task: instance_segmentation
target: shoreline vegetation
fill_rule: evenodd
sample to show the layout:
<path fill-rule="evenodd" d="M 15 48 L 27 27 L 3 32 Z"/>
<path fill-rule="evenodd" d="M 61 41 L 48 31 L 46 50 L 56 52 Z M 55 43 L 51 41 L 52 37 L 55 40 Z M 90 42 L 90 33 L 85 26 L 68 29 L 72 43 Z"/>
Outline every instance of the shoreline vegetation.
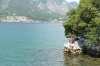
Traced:
<path fill-rule="evenodd" d="M 76 34 L 77 36 L 85 39 L 86 41 L 87 39 L 87 43 L 84 44 L 84 50 L 82 50 L 81 51 L 82 47 L 80 47 L 81 52 L 82 51 L 83 51 L 88 54 L 93 55 L 97 55 L 95 56 L 100 57 L 100 0 L 95 0 L 97 1 L 93 0 L 80 0 L 80 2 L 77 9 L 73 9 L 69 11 L 71 12 L 66 13 L 68 14 L 66 15 L 70 17 L 63 23 L 63 25 L 65 29 L 65 35 L 67 38 L 71 38 L 72 33 L 73 34 Z M 69 46 L 65 46 L 67 47 L 67 49 L 64 50 L 72 53 L 77 51 L 75 50 L 77 49 L 73 49 L 73 47 L 71 51 L 70 49 L 72 48 L 68 48 Z"/>

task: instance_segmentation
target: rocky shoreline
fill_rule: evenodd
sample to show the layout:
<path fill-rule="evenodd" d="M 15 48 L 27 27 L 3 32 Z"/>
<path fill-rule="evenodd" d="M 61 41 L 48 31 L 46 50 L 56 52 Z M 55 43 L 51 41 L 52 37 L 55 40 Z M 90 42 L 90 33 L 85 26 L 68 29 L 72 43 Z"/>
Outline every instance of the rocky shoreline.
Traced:
<path fill-rule="evenodd" d="M 100 57 L 100 45 L 94 45 L 96 44 L 91 45 L 87 44 L 89 45 L 85 45 L 85 52 L 90 55 L 94 55 L 95 56 Z"/>
<path fill-rule="evenodd" d="M 73 45 L 69 44 L 65 44 L 64 47 L 63 52 L 69 54 L 69 53 L 72 54 L 85 54 L 92 55 L 98 57 L 100 57 L 100 45 L 93 44 L 91 45 L 92 44 L 87 44 L 87 40 L 83 39 L 81 39 L 79 40 L 77 45 L 75 44 Z M 76 47 L 76 48 L 75 49 L 75 47 Z M 78 48 L 77 49 L 77 47 L 78 47 Z"/>

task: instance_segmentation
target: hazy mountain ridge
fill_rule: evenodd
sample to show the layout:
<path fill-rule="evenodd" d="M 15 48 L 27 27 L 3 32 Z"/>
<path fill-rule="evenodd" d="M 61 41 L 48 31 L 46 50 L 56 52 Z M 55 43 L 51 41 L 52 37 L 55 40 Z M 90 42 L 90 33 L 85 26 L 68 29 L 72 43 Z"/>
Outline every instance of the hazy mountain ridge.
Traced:
<path fill-rule="evenodd" d="M 62 18 L 63 21 L 66 17 L 65 18 L 66 12 L 68 12 L 70 9 L 75 8 L 78 6 L 74 7 L 73 8 L 73 4 L 71 4 L 64 0 L 0 0 L 0 17 L 10 16 L 14 15 L 19 16 L 25 16 L 31 19 L 36 20 L 44 20 L 45 21 L 52 20 L 60 18 Z"/>

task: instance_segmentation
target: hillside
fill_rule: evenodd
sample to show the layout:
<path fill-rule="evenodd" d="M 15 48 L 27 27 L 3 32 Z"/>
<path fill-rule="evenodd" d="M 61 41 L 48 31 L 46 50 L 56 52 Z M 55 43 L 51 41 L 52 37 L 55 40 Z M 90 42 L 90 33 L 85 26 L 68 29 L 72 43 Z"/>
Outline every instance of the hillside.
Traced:
<path fill-rule="evenodd" d="M 78 4 L 76 4 L 76 6 L 72 4 L 67 2 L 68 1 L 62 0 L 0 0 L 0 18 L 4 17 L 2 18 L 4 19 L 8 16 L 24 16 L 28 18 L 33 20 L 46 21 L 51 21 L 56 19 L 59 20 L 65 20 L 67 18 L 66 15 L 66 11 L 67 13 L 70 9 L 75 8 L 76 8 Z"/>

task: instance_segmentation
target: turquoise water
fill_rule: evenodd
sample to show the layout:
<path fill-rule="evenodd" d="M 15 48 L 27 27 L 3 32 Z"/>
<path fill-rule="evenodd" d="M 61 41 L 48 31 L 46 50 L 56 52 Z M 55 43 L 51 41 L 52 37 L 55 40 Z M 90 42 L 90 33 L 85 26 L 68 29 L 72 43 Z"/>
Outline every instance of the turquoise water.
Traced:
<path fill-rule="evenodd" d="M 0 23 L 0 66 L 100 66 L 100 58 L 94 58 L 87 55 L 73 56 L 64 54 L 62 51 L 63 47 L 63 44 L 68 42 L 68 39 L 65 38 L 64 33 L 64 29 L 61 23 L 37 23 L 39 24 L 33 23 Z"/>
<path fill-rule="evenodd" d="M 56 24 L 48 23 L 41 23 L 37 24 L 33 23 L 0 23 L 0 66 L 63 66 L 63 62 L 60 61 L 63 61 L 63 54 L 62 52 L 63 44 L 68 41 L 67 40 L 64 35 L 64 28 L 63 28 L 61 23 L 54 23 Z"/>

